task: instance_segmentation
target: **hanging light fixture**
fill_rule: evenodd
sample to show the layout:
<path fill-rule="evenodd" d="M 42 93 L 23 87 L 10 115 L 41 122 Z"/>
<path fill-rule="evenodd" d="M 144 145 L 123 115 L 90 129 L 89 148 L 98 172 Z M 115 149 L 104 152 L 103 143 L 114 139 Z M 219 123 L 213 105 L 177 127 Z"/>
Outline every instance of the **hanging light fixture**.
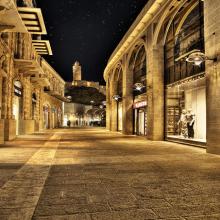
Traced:
<path fill-rule="evenodd" d="M 122 98 L 118 95 L 114 95 L 112 98 L 116 101 L 119 101 L 120 98 Z"/>
<path fill-rule="evenodd" d="M 145 86 L 141 83 L 135 83 L 134 85 L 134 89 L 137 91 L 141 91 Z"/>

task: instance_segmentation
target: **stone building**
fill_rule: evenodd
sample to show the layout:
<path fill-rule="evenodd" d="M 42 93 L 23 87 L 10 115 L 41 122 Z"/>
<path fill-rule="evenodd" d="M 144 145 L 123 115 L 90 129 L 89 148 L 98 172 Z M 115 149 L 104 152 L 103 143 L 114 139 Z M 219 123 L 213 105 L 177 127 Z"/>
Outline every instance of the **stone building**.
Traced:
<path fill-rule="evenodd" d="M 132 134 L 143 135 L 152 140 L 166 140 L 202 146 L 207 148 L 207 152 L 220 154 L 220 78 L 219 71 L 220 65 L 219 60 L 220 38 L 220 6 L 218 0 L 193 0 L 189 1 L 163 0 L 149 0 L 137 18 L 119 44 L 108 61 L 104 74 L 107 85 L 107 128 L 112 131 L 121 131 L 125 134 Z"/>
<path fill-rule="evenodd" d="M 0 144 L 5 141 L 14 139 L 16 135 L 32 133 L 41 129 L 57 127 L 62 124 L 64 87 L 65 83 L 55 70 L 51 67 L 41 55 L 52 55 L 49 41 L 45 40 L 41 40 L 41 35 L 46 34 L 46 30 L 43 19 L 42 13 L 39 8 L 35 8 L 37 2 L 29 0 L 18 1 L 10 0 L 1 0 L 0 5 L 0 91 Z"/>
<path fill-rule="evenodd" d="M 98 82 L 82 80 L 82 69 L 80 64 L 77 60 L 73 65 L 73 79 L 72 83 L 69 83 L 69 82 L 65 85 L 68 87 L 72 86 L 79 87 L 89 87 L 97 89 L 98 91 L 104 94 L 106 93 L 106 87 L 102 85 L 101 86 L 99 82 Z"/>
<path fill-rule="evenodd" d="M 69 97 L 70 103 L 64 103 L 64 118 L 63 125 L 67 127 L 67 122 L 69 121 L 71 127 L 80 126 L 90 126 L 94 125 L 105 126 L 105 105 L 103 105 L 103 100 L 105 104 L 105 99 L 106 87 L 97 82 L 82 80 L 82 69 L 80 64 L 77 60 L 73 65 L 73 82 L 67 82 L 65 86 L 65 97 Z"/>

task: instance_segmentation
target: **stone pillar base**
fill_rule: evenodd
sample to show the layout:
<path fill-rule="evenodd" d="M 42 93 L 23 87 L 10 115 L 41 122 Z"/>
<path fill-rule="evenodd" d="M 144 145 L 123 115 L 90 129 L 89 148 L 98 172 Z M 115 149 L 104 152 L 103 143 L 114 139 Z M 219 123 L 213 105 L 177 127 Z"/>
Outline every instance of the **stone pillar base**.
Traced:
<path fill-rule="evenodd" d="M 45 130 L 43 120 L 39 120 L 39 130 Z"/>
<path fill-rule="evenodd" d="M 217 146 L 212 146 L 208 144 L 207 147 L 207 151 L 206 149 L 207 153 L 213 154 L 220 155 L 220 149 L 219 145 Z"/>
<path fill-rule="evenodd" d="M 5 141 L 9 141 L 15 139 L 16 137 L 16 120 L 12 119 L 5 119 L 4 122 L 5 122 L 4 125 L 4 131 L 5 129 L 4 135 Z"/>
<path fill-rule="evenodd" d="M 4 138 L 5 140 L 4 135 L 4 120 L 2 119 L 0 119 L 0 144 L 4 144 Z"/>
<path fill-rule="evenodd" d="M 19 134 L 30 134 L 34 133 L 35 129 L 35 120 L 20 120 L 19 123 Z"/>
<path fill-rule="evenodd" d="M 39 132 L 40 130 L 40 122 L 35 120 L 35 126 L 34 130 L 35 132 Z"/>

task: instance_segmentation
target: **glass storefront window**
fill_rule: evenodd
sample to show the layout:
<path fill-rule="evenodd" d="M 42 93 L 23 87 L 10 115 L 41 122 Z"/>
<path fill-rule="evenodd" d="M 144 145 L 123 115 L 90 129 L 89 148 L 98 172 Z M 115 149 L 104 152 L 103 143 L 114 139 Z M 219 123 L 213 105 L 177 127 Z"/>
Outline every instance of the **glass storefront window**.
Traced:
<path fill-rule="evenodd" d="M 166 134 L 167 138 L 182 139 L 201 142 L 206 142 L 206 91 L 205 87 L 206 83 L 205 77 L 199 78 L 193 78 L 184 82 L 179 83 L 172 85 L 167 86 L 166 93 Z"/>

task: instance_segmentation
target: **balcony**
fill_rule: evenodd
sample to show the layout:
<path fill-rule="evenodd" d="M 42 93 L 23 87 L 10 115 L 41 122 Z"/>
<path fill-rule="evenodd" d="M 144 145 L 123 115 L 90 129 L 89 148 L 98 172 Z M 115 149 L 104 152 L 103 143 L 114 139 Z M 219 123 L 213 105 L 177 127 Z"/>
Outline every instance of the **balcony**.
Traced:
<path fill-rule="evenodd" d="M 69 99 L 59 94 L 55 91 L 52 90 L 48 87 L 44 89 L 44 92 L 53 97 L 63 102 L 71 102 Z"/>
<path fill-rule="evenodd" d="M 43 16 L 40 8 L 19 7 L 18 7 L 18 11 L 23 22 L 25 26 L 29 33 L 34 34 L 42 35 L 47 33 L 45 25 L 43 18 Z"/>
<path fill-rule="evenodd" d="M 35 75 L 30 78 L 31 82 L 34 86 L 43 87 L 41 88 L 46 87 L 50 86 L 50 82 L 49 81 L 45 75 L 41 76 L 42 75 Z"/>
<path fill-rule="evenodd" d="M 51 43 L 47 40 L 33 40 L 32 43 L 36 51 L 39 55 L 53 55 L 52 50 L 50 44 Z"/>
<path fill-rule="evenodd" d="M 20 15 L 19 14 L 16 6 L 13 0 L 1 0 L 0 3 L 0 32 L 15 32 L 28 33 L 28 29 L 27 28 L 23 22 Z"/>
<path fill-rule="evenodd" d="M 39 61 L 36 59 L 31 60 L 19 59 L 14 59 L 15 67 L 16 68 L 17 68 L 20 73 L 25 77 L 29 77 L 35 75 L 44 75 L 44 72 Z"/>

